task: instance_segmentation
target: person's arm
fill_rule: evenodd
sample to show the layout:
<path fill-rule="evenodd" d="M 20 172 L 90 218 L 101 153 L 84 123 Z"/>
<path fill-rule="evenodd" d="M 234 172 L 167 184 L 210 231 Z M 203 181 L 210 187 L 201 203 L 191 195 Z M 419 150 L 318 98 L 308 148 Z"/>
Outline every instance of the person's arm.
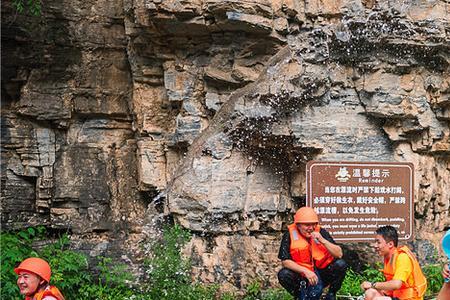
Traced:
<path fill-rule="evenodd" d="M 288 259 L 282 261 L 282 266 L 291 270 L 301 275 L 306 278 L 311 285 L 316 285 L 318 282 L 318 276 L 312 271 L 305 267 L 301 266 L 292 260 Z"/>
<path fill-rule="evenodd" d="M 442 276 L 445 278 L 449 278 L 450 280 L 450 269 L 449 264 L 444 264 L 444 265 L 442 272 Z"/>
<path fill-rule="evenodd" d="M 447 300 L 450 298 L 448 298 L 450 294 L 450 282 L 445 282 L 447 283 L 444 283 L 436 299 L 437 300 Z"/>
<path fill-rule="evenodd" d="M 403 284 L 401 280 L 393 279 L 392 280 L 384 282 L 376 282 L 370 283 L 372 282 L 365 281 L 361 284 L 361 288 L 364 290 L 371 288 L 382 291 L 384 290 L 388 291 L 389 290 L 396 290 L 401 288 L 402 284 Z"/>
<path fill-rule="evenodd" d="M 313 239 L 318 242 L 322 244 L 329 252 L 334 258 L 342 258 L 343 254 L 342 248 L 338 245 L 334 243 L 334 241 L 327 231 L 325 229 L 321 229 L 320 232 L 312 232 L 311 234 Z"/>
<path fill-rule="evenodd" d="M 412 263 L 408 255 L 404 253 L 400 253 L 396 259 L 395 272 L 392 279 L 388 281 L 382 282 L 376 282 L 372 283 L 366 281 L 361 284 L 361 288 L 365 290 L 371 288 L 382 291 L 390 291 L 400 289 L 403 284 L 407 282 L 408 278 L 411 276 L 413 269 Z"/>
<path fill-rule="evenodd" d="M 445 282 L 442 287 L 437 297 L 437 300 L 448 300 L 448 297 L 450 297 L 450 282 Z M 450 275 L 449 264 L 444 264 L 444 266 L 442 272 L 442 276 L 445 278 L 450 278 Z"/>

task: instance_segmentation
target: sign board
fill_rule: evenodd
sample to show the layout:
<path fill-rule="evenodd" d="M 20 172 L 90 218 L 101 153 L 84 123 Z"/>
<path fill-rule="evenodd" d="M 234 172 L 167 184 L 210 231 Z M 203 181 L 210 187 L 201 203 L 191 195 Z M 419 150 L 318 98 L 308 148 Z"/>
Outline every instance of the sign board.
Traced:
<path fill-rule="evenodd" d="M 392 162 L 330 162 L 310 161 L 307 165 L 306 174 L 307 196 L 307 205 L 314 208 L 318 214 L 320 225 L 328 231 L 336 241 L 353 242 L 374 240 L 375 229 L 381 226 L 390 225 L 395 227 L 399 234 L 399 240 L 407 241 L 412 240 L 413 234 L 414 208 L 413 203 L 414 175 L 412 163 Z"/>

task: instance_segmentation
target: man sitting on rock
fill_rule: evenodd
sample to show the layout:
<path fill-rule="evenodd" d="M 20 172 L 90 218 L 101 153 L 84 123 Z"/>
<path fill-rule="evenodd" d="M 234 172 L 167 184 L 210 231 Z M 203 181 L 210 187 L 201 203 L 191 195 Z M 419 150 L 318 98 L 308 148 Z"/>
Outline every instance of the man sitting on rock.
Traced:
<path fill-rule="evenodd" d="M 375 250 L 384 258 L 384 267 L 383 271 L 386 281 L 384 282 L 369 282 L 365 281 L 361 284 L 361 288 L 365 291 L 365 300 L 422 300 L 427 287 L 427 281 L 414 255 L 407 246 L 398 247 L 398 234 L 396 229 L 391 226 L 383 226 L 376 230 Z"/>
<path fill-rule="evenodd" d="M 302 300 L 317 300 L 321 297 L 324 287 L 330 285 L 325 300 L 336 300 L 336 293 L 340 288 L 344 279 L 347 268 L 347 264 L 342 258 L 343 253 L 341 247 L 337 245 L 329 233 L 318 225 L 318 217 L 315 211 L 309 207 L 302 207 L 296 213 L 294 217 L 294 223 L 288 226 L 288 230 L 283 236 L 278 256 L 282 261 L 283 268 L 278 272 L 278 278 L 281 285 L 297 299 Z"/>

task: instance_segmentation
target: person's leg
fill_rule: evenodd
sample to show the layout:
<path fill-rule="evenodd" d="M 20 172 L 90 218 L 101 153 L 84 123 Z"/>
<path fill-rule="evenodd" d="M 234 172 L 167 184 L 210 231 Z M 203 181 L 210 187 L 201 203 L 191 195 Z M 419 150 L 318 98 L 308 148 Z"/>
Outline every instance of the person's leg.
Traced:
<path fill-rule="evenodd" d="M 318 283 L 315 285 L 311 285 L 307 284 L 305 294 L 304 300 L 319 300 L 322 294 L 324 288 L 324 284 L 319 273 L 319 272 L 316 271 L 316 275 L 318 276 Z"/>
<path fill-rule="evenodd" d="M 304 300 L 319 300 L 323 290 L 323 282 L 320 278 L 320 275 L 317 273 L 319 280 L 318 284 L 313 286 L 309 285 L 306 279 L 295 272 L 291 270 L 286 268 L 282 268 L 278 273 L 278 279 L 280 283 L 295 299 Z"/>
<path fill-rule="evenodd" d="M 365 300 L 391 300 L 391 297 L 386 296 L 381 293 L 377 290 L 372 288 L 365 290 Z"/>
<path fill-rule="evenodd" d="M 336 298 L 335 296 L 337 292 L 341 287 L 348 267 L 347 263 L 342 259 L 335 259 L 330 265 L 323 269 L 319 270 L 320 275 L 323 281 L 324 286 L 329 285 L 328 293 L 325 298 L 327 300 L 335 300 Z"/>
<path fill-rule="evenodd" d="M 302 279 L 302 277 L 297 273 L 291 270 L 286 268 L 282 268 L 278 273 L 278 278 L 279 282 L 289 293 L 295 297 L 298 297 L 300 287 L 300 283 Z"/>

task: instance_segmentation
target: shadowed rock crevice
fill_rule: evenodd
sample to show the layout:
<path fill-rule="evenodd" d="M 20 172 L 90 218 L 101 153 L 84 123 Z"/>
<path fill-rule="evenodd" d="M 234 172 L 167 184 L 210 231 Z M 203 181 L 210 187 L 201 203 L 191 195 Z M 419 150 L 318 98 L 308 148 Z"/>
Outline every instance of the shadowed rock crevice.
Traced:
<path fill-rule="evenodd" d="M 450 144 L 450 101 L 448 1 L 406 1 L 396 2 L 364 1 L 171 1 L 125 1 L 46 2 L 39 19 L 15 14 L 7 1 L 2 7 L 2 227 L 14 228 L 43 224 L 56 230 L 70 229 L 75 248 L 94 256 L 111 254 L 136 267 L 145 255 L 139 245 L 142 241 L 159 235 L 162 224 L 175 222 L 193 231 L 194 236 L 185 252 L 194 262 L 193 276 L 204 282 L 216 282 L 230 289 L 244 286 L 258 278 L 276 287 L 277 253 L 281 234 L 296 208 L 305 203 L 305 163 L 311 160 L 372 161 L 410 161 L 415 166 L 415 247 L 423 261 L 435 251 L 444 229 L 449 226 Z M 361 244 L 350 247 L 364 253 L 359 259 L 369 261 L 374 254 Z"/>

